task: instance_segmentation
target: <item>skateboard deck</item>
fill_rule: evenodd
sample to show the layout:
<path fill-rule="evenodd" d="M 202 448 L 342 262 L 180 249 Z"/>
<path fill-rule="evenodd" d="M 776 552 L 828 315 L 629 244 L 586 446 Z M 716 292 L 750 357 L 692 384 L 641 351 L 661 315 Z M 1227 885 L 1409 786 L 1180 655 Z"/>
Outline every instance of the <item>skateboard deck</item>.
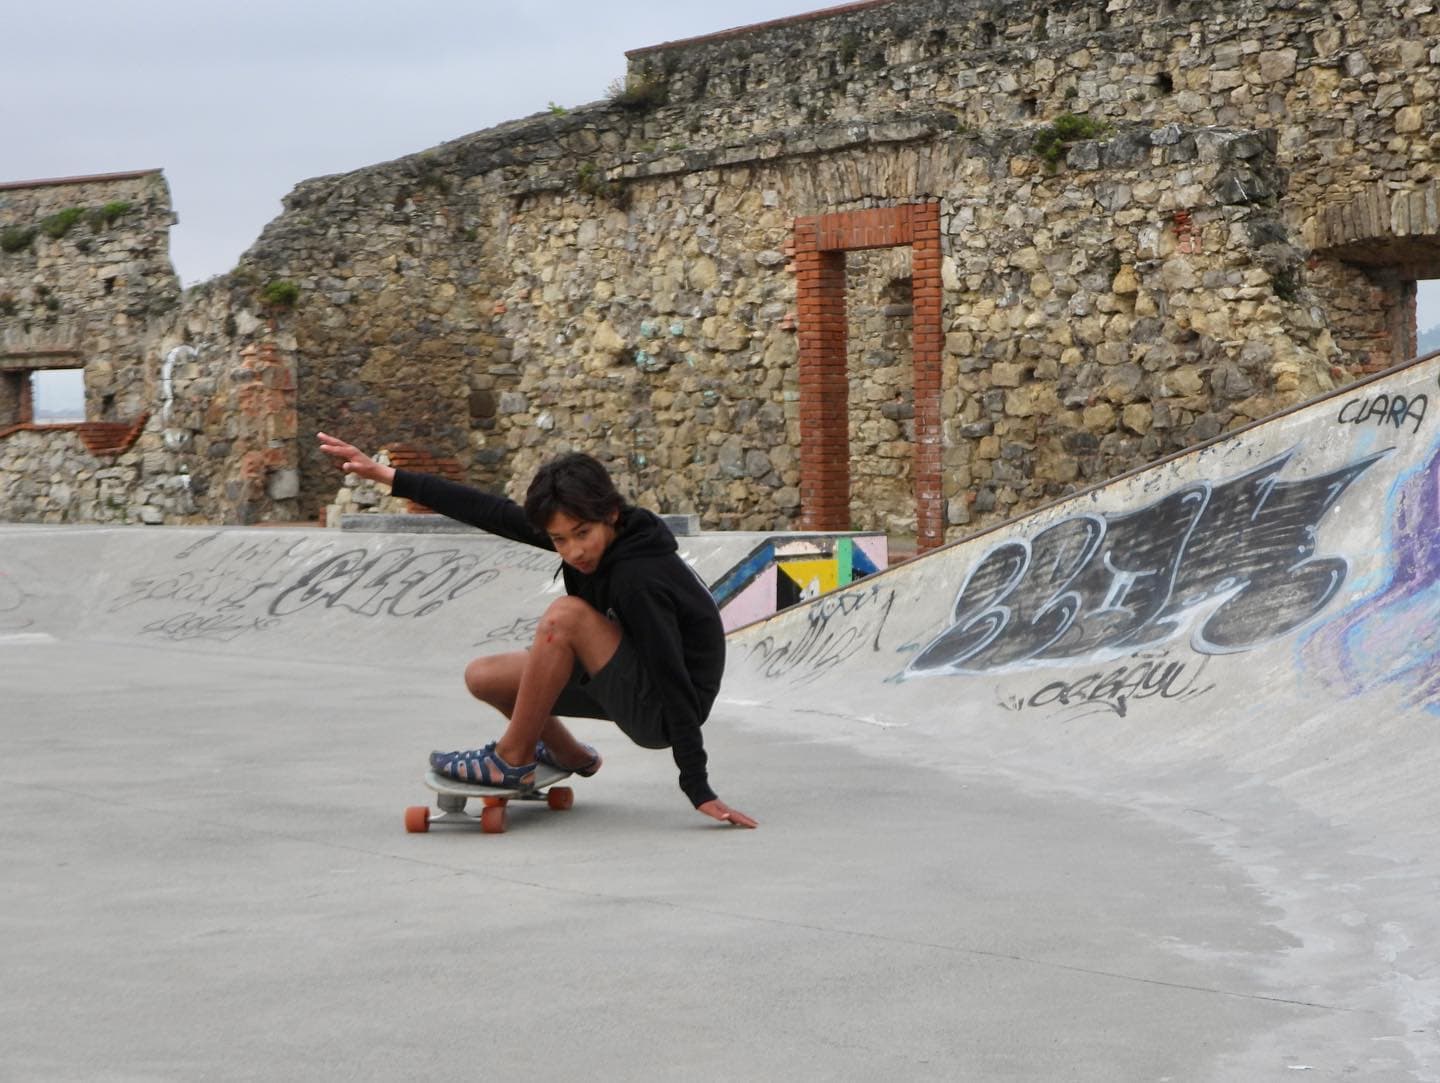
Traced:
<path fill-rule="evenodd" d="M 522 790 L 459 782 L 429 771 L 424 783 L 437 794 L 436 809 L 429 806 L 410 806 L 405 813 L 406 830 L 412 833 L 427 832 L 432 825 L 449 824 L 479 828 L 485 833 L 503 833 L 508 825 L 508 802 L 544 802 L 551 810 L 564 811 L 573 805 L 573 791 L 570 787 L 554 785 L 570 776 L 572 772 L 541 765 L 536 769 L 534 784 L 530 789 Z M 466 811 L 467 803 L 473 800 L 481 803 L 479 814 Z"/>

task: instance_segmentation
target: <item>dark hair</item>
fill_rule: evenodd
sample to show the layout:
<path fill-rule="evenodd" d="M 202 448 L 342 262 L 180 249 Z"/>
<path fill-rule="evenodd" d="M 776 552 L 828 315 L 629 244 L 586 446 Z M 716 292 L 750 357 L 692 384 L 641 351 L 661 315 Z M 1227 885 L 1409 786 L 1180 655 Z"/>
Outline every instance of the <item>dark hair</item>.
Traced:
<path fill-rule="evenodd" d="M 571 452 L 550 460 L 539 469 L 530 483 L 524 504 L 524 513 L 529 523 L 537 530 L 544 532 L 556 512 L 562 512 L 582 522 L 603 522 L 624 508 L 625 503 L 603 465 L 591 456 L 578 452 Z"/>

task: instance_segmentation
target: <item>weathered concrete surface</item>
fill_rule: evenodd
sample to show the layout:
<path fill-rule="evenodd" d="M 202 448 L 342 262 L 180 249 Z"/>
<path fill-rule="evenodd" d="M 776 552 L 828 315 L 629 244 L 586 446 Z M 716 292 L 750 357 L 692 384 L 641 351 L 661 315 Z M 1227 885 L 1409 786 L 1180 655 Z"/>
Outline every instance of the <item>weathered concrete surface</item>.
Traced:
<path fill-rule="evenodd" d="M 1191 965 L 1221 965 L 1223 980 L 1192 979 L 1223 994 L 1310 1005 L 1280 1026 L 1262 1028 L 1203 1070 L 1194 1065 L 1176 1078 L 1264 1078 L 1285 1059 L 1372 1078 L 1440 1078 L 1440 786 L 1440 675 L 1440 415 L 1440 362 L 1428 361 L 1306 408 L 773 619 L 734 636 L 727 693 L 793 735 L 841 743 L 893 762 L 937 762 L 956 778 L 1006 778 L 1024 792 L 1046 791 L 1124 811 L 1184 835 L 1243 883 L 1255 906 L 1257 941 L 1161 936 L 1154 957 L 1132 972 L 1180 981 Z M 1084 888 L 1124 896 L 1133 868 L 1096 873 Z M 1180 892 L 1205 897 L 1223 889 L 1198 862 Z"/>
<path fill-rule="evenodd" d="M 459 642 L 510 649 L 527 645 L 545 600 L 561 591 L 554 555 L 466 528 L 460 533 L 438 532 L 426 525 L 420 534 L 302 529 L 249 530 L 180 528 L 163 531 L 0 525 L 0 636 L 68 636 L 240 650 L 248 654 L 341 658 L 347 661 L 390 658 L 395 648 L 393 633 L 401 630 L 410 653 Z M 680 552 L 701 579 L 712 586 L 728 628 L 776 611 L 775 577 L 787 567 L 812 573 L 817 564 L 837 565 L 836 550 L 867 550 L 868 568 L 885 568 L 887 551 L 883 535 L 733 532 L 680 538 Z"/>
<path fill-rule="evenodd" d="M 518 809 L 509 835 L 404 835 L 399 813 L 428 795 L 419 782 L 425 750 L 483 738 L 496 725 L 464 695 L 458 671 L 474 653 L 513 646 L 548 595 L 550 570 L 494 542 L 456 552 L 454 539 L 285 532 L 0 528 L 0 1034 L 0 1077 L 97 1080 L 293 1077 L 386 1079 L 482 1070 L 610 1078 L 1231 1080 L 1440 1078 L 1440 818 L 1437 651 L 1440 365 L 1428 362 L 733 634 L 728 683 L 706 733 L 717 790 L 763 821 L 754 834 L 713 827 L 685 806 L 668 761 L 582 725 L 608 758 L 567 815 Z"/>

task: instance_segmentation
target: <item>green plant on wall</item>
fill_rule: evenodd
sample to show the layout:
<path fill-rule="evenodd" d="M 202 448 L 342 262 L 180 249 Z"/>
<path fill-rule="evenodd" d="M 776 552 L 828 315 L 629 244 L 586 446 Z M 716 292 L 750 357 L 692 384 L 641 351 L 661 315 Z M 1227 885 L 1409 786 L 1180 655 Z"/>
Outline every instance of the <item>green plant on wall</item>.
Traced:
<path fill-rule="evenodd" d="M 40 229 L 48 237 L 52 239 L 59 239 L 66 235 L 86 214 L 85 208 L 79 207 L 71 207 L 44 218 L 40 224 Z"/>
<path fill-rule="evenodd" d="M 261 292 L 261 298 L 265 305 L 273 309 L 289 309 L 294 307 L 300 295 L 300 288 L 295 282 L 284 279 L 278 279 L 269 281 Z"/>
<path fill-rule="evenodd" d="M 93 208 L 86 212 L 86 220 L 91 229 L 96 232 L 109 227 L 133 209 L 133 205 L 125 201 L 112 201 L 98 208 Z"/>
<path fill-rule="evenodd" d="M 630 194 L 624 182 L 607 179 L 601 169 L 593 163 L 587 162 L 581 165 L 577 173 L 576 188 L 583 194 L 609 201 L 621 209 L 629 206 Z"/>
<path fill-rule="evenodd" d="M 16 253 L 30 247 L 37 232 L 33 227 L 16 227 L 7 228 L 0 232 L 0 251 L 9 254 Z"/>
<path fill-rule="evenodd" d="M 1056 171 L 1067 152 L 1070 145 L 1079 141 L 1096 138 L 1109 130 L 1108 124 L 1087 117 L 1066 113 L 1056 118 L 1054 122 L 1040 129 L 1034 138 L 1033 147 L 1051 172 Z"/>
<path fill-rule="evenodd" d="M 645 71 L 627 76 L 624 80 L 616 80 L 609 85 L 607 95 L 611 103 L 625 110 L 635 112 L 646 112 L 664 105 L 668 102 L 668 87 L 663 79 Z"/>

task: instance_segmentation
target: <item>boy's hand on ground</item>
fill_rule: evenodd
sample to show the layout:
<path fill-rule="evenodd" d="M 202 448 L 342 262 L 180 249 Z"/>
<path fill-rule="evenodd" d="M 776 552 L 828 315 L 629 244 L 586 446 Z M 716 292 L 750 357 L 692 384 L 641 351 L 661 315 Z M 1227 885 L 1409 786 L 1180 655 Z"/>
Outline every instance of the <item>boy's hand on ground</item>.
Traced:
<path fill-rule="evenodd" d="M 321 432 L 317 434 L 320 444 L 320 450 L 334 459 L 345 473 L 387 485 L 393 484 L 394 472 L 393 468 L 379 464 L 355 447 L 333 436 Z"/>
<path fill-rule="evenodd" d="M 740 811 L 730 808 L 718 799 L 713 799 L 698 806 L 698 810 L 715 819 L 727 822 L 733 825 L 748 828 L 757 828 L 757 821 Z"/>

